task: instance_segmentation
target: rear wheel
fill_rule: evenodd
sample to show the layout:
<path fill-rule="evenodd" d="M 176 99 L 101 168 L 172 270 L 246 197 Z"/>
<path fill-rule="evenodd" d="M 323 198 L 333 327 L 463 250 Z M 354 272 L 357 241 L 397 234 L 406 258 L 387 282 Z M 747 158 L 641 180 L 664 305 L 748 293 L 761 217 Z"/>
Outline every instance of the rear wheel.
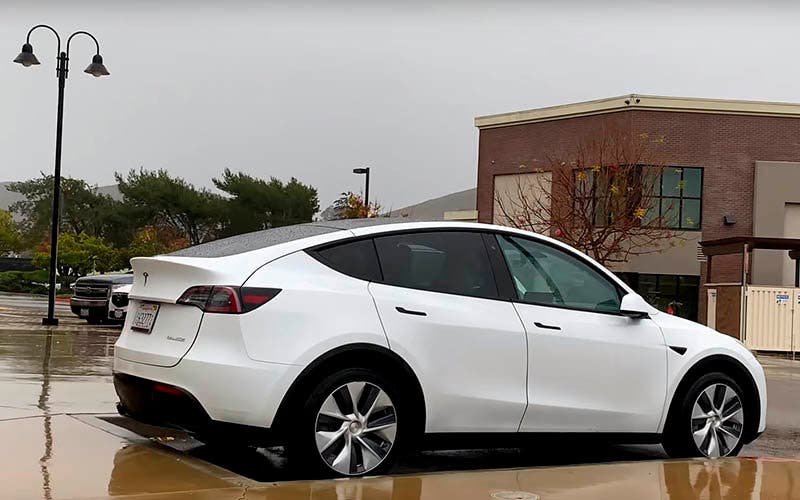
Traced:
<path fill-rule="evenodd" d="M 380 373 L 368 369 L 354 368 L 337 372 L 323 380 L 302 405 L 288 445 L 289 458 L 295 464 L 331 475 L 350 476 L 374 475 L 384 473 L 394 464 L 405 436 L 404 422 L 406 407 L 404 399 L 394 384 Z"/>
<path fill-rule="evenodd" d="M 664 437 L 664 448 L 671 457 L 705 457 L 714 458 L 737 455 L 744 444 L 743 437 L 745 420 L 744 403 L 744 394 L 739 385 L 731 378 L 723 373 L 715 372 L 700 377 L 686 392 L 668 421 Z"/>

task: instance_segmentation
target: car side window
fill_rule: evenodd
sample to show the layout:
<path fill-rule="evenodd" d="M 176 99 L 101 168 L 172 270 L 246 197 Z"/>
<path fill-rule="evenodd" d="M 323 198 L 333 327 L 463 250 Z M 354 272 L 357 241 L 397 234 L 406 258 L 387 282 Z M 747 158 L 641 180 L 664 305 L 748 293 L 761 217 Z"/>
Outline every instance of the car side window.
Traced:
<path fill-rule="evenodd" d="M 498 293 L 487 251 L 480 233 L 452 231 L 409 233 L 379 237 L 374 240 L 386 284 L 432 291 L 487 298 L 498 298 Z"/>
<path fill-rule="evenodd" d="M 337 244 L 317 250 L 314 252 L 324 264 L 344 274 L 368 281 L 381 281 L 381 274 L 375 249 L 371 239 L 366 239 Z"/>
<path fill-rule="evenodd" d="M 522 238 L 505 235 L 498 235 L 498 240 L 512 276 L 519 300 L 527 303 L 545 305 L 554 305 L 596 312 L 620 312 L 620 293 L 615 285 L 586 263 L 568 253 L 545 244 Z"/>

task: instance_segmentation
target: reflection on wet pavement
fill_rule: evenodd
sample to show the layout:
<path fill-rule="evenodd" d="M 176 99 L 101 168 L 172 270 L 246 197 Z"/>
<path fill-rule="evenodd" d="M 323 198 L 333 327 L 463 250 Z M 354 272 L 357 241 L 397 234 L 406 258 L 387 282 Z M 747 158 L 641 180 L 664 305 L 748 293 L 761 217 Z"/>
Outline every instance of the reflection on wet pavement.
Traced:
<path fill-rule="evenodd" d="M 113 355 L 113 345 L 119 334 L 113 330 L 87 331 L 78 333 L 70 332 L 6 331 L 0 329 L 0 419 L 46 414 L 65 413 L 112 413 L 117 399 L 110 378 Z"/>
<path fill-rule="evenodd" d="M 196 468 L 184 462 L 180 456 L 143 441 L 135 443 L 91 426 L 68 415 L 57 415 L 0 422 L 0 441 L 10 453 L 3 453 L 0 459 L 3 481 L 0 497 L 16 499 L 31 498 L 79 498 L 111 495 L 134 494 L 217 488 L 237 485 Z"/>
<path fill-rule="evenodd" d="M 517 498 L 566 499 L 694 499 L 779 499 L 800 498 L 800 462 L 791 460 L 725 459 L 721 460 L 655 461 L 468 472 L 412 474 L 355 480 L 301 481 L 278 483 L 258 483 L 144 441 L 131 441 L 69 416 L 50 416 L 50 432 L 42 435 L 43 417 L 0 422 L 0 440 L 11 453 L 4 453 L 0 459 L 4 479 L 2 498 L 72 498 L 181 499 L 186 498 L 247 499 L 416 500 Z"/>

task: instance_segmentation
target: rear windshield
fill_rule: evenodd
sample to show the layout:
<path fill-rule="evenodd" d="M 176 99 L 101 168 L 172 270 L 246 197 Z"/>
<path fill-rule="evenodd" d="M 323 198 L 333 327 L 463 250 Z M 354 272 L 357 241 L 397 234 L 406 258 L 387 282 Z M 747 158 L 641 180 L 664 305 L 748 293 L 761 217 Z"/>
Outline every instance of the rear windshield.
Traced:
<path fill-rule="evenodd" d="M 274 228 L 225 238 L 183 249 L 169 254 L 173 256 L 192 257 L 220 257 L 234 255 L 300 239 L 329 233 L 361 227 L 394 223 L 402 221 L 395 218 L 381 218 L 324 221 Z"/>
<path fill-rule="evenodd" d="M 296 225 L 281 227 L 234 236 L 217 240 L 180 250 L 168 255 L 191 257 L 220 257 L 234 255 L 300 239 L 338 231 L 338 229 L 312 225 Z"/>

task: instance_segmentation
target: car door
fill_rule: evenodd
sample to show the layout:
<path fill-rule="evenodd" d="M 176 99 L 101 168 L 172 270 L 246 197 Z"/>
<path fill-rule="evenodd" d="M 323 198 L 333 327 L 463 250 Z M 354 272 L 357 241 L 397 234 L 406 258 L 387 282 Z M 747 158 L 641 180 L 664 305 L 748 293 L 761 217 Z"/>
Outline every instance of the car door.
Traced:
<path fill-rule="evenodd" d="M 374 239 L 383 275 L 382 283 L 371 283 L 369 289 L 374 299 L 391 348 L 407 361 L 420 380 L 425 398 L 427 432 L 516 432 L 527 405 L 526 383 L 527 357 L 525 333 L 511 301 L 500 300 L 483 236 L 479 233 L 462 231 L 427 231 L 378 236 Z"/>
<path fill-rule="evenodd" d="M 619 313 L 621 297 L 625 291 L 593 263 L 578 254 L 539 240 L 501 234 L 497 236 L 499 247 L 506 260 L 516 294 L 515 307 L 527 332 L 529 355 L 528 388 L 529 403 L 520 431 L 553 432 L 622 432 L 657 433 L 666 395 L 667 351 L 661 329 L 649 318 L 633 319 Z"/>

